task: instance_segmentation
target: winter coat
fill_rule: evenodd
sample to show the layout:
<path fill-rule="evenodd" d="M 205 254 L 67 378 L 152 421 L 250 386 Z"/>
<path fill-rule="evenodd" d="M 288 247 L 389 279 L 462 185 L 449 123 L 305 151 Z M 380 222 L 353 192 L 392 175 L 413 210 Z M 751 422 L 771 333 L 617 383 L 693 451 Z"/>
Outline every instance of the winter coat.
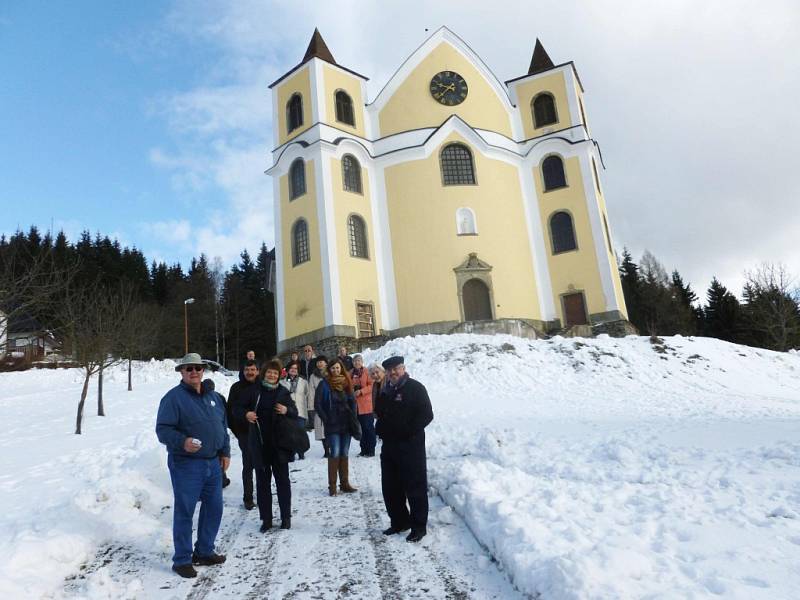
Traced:
<path fill-rule="evenodd" d="M 228 426 L 238 440 L 242 440 L 246 439 L 249 429 L 249 424 L 246 419 L 237 417 L 235 408 L 244 402 L 247 396 L 247 392 L 251 386 L 261 385 L 257 381 L 250 383 L 245 380 L 241 380 L 234 383 L 229 390 L 229 397 L 227 403 L 227 414 Z"/>
<path fill-rule="evenodd" d="M 161 400 L 157 415 L 156 431 L 159 441 L 166 445 L 168 453 L 172 455 L 206 459 L 221 456 L 230 457 L 230 442 L 227 430 L 225 407 L 219 395 L 213 391 L 202 388 L 200 393 L 190 386 L 182 382 L 169 391 Z M 183 448 L 186 438 L 195 438 L 201 440 L 202 445 L 196 453 L 188 453 Z"/>
<path fill-rule="evenodd" d="M 350 375 L 354 388 L 354 393 L 358 411 L 358 415 L 373 414 L 373 406 L 372 389 L 373 383 L 366 367 L 362 367 L 360 376 L 355 376 L 355 369 L 350 371 Z M 361 393 L 356 393 L 357 388 Z"/>
<path fill-rule="evenodd" d="M 377 418 L 376 427 L 376 434 L 385 442 L 396 442 L 407 441 L 424 432 L 424 428 L 433 420 L 432 406 L 426 389 L 423 384 L 405 375 L 404 380 L 400 381 L 397 387 L 390 385 L 387 379 L 384 383 L 376 403 L 375 410 Z"/>
<path fill-rule="evenodd" d="M 311 375 L 309 379 L 307 402 L 307 406 L 309 410 L 315 410 L 315 403 L 316 391 L 321 381 L 323 381 L 323 377 L 315 370 Z M 318 441 L 323 440 L 325 436 L 324 431 L 324 426 L 319 416 L 315 411 L 314 420 L 314 425 L 315 439 Z"/>
<path fill-rule="evenodd" d="M 372 385 L 371 394 L 373 406 L 373 413 L 375 412 L 375 408 L 377 405 L 377 400 L 380 393 L 387 380 L 385 378 L 382 382 L 378 382 L 372 381 Z"/>
<path fill-rule="evenodd" d="M 337 356 L 336 358 L 341 361 L 344 366 L 346 371 L 350 372 L 353 368 L 353 360 L 351 356 L 347 355 L 343 356 Z"/>
<path fill-rule="evenodd" d="M 316 390 L 315 397 L 315 411 L 323 423 L 325 438 L 330 434 L 350 434 L 348 410 L 355 412 L 356 408 L 355 400 L 352 395 L 343 390 L 339 391 L 333 390 L 326 380 L 322 380 Z"/>
<path fill-rule="evenodd" d="M 298 360 L 299 370 L 299 375 L 308 381 L 315 370 L 316 366 L 316 355 L 307 361 L 304 357 Z"/>
<path fill-rule="evenodd" d="M 291 391 L 292 381 L 288 378 L 281 379 L 280 384 L 290 391 L 290 395 L 295 403 L 299 417 L 307 420 L 308 418 L 307 400 L 308 390 L 308 382 L 298 375 L 296 379 L 296 385 L 294 394 Z"/>
<path fill-rule="evenodd" d="M 280 385 L 271 390 L 265 387 L 260 383 L 247 389 L 242 402 L 235 408 L 234 415 L 238 418 L 245 419 L 246 412 L 255 411 L 259 421 L 255 423 L 249 423 L 248 444 L 255 468 L 260 468 L 275 463 L 288 463 L 293 454 L 289 448 L 292 442 L 282 435 L 285 430 L 282 426 L 281 420 L 297 418 L 297 410 L 289 392 L 286 388 Z M 275 414 L 274 407 L 278 402 L 289 409 L 285 415 Z"/>

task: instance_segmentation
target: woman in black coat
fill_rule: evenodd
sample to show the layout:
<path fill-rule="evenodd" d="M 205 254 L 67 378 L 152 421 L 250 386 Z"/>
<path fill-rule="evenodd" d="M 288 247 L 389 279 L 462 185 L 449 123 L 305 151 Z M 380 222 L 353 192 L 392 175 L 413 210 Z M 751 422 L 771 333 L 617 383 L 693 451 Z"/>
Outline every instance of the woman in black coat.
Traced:
<path fill-rule="evenodd" d="M 279 360 L 274 359 L 264 364 L 261 371 L 261 383 L 248 389 L 248 397 L 240 405 L 241 416 L 249 422 L 248 442 L 256 473 L 256 484 L 257 502 L 262 523 L 260 531 L 266 533 L 272 526 L 272 509 L 271 478 L 275 478 L 282 529 L 291 529 L 291 492 L 288 463 L 293 454 L 291 439 L 287 433 L 290 426 L 296 422 L 298 411 L 287 389 L 279 384 L 282 366 Z"/>

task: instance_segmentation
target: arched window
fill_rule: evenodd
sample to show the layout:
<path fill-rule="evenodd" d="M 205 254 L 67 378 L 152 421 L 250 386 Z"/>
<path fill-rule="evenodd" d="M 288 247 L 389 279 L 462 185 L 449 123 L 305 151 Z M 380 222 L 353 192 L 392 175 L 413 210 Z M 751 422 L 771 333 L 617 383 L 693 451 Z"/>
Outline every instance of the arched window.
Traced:
<path fill-rule="evenodd" d="M 550 226 L 553 254 L 556 254 L 577 249 L 576 238 L 572 218 L 570 214 L 564 211 L 560 211 L 553 214 L 550 219 Z"/>
<path fill-rule="evenodd" d="M 343 123 L 351 126 L 355 126 L 355 119 L 352 98 L 345 92 L 340 90 L 335 93 L 335 100 L 336 120 Z"/>
<path fill-rule="evenodd" d="M 306 193 L 305 167 L 303 159 L 297 158 L 292 164 L 290 168 L 289 185 L 289 191 L 290 201 Z"/>
<path fill-rule="evenodd" d="M 558 122 L 554 97 L 548 93 L 543 93 L 536 96 L 532 102 L 532 108 L 535 128 L 539 128 L 548 125 L 554 124 Z"/>
<path fill-rule="evenodd" d="M 567 186 L 565 175 L 563 162 L 560 156 L 553 155 L 547 157 L 542 164 L 542 171 L 544 186 L 544 190 L 547 191 Z"/>
<path fill-rule="evenodd" d="M 306 220 L 301 218 L 296 221 L 292 228 L 292 265 L 296 266 L 310 260 L 310 256 L 308 230 L 308 226 Z"/>
<path fill-rule="evenodd" d="M 359 163 L 355 157 L 351 155 L 346 155 L 342 158 L 343 186 L 343 190 L 362 194 L 361 168 Z"/>
<path fill-rule="evenodd" d="M 349 246 L 351 256 L 355 257 L 369 259 L 366 224 L 363 219 L 357 215 L 349 215 L 348 220 Z"/>
<path fill-rule="evenodd" d="M 288 101 L 286 110 L 287 112 L 287 131 L 289 133 L 303 125 L 303 115 L 302 98 L 300 94 L 294 94 Z"/>
<path fill-rule="evenodd" d="M 444 185 L 464 185 L 475 184 L 475 178 L 472 153 L 464 144 L 453 143 L 446 146 L 441 153 L 441 168 Z"/>
<path fill-rule="evenodd" d="M 477 235 L 476 221 L 474 213 L 470 208 L 463 207 L 458 209 L 456 213 L 457 227 L 457 235 Z"/>

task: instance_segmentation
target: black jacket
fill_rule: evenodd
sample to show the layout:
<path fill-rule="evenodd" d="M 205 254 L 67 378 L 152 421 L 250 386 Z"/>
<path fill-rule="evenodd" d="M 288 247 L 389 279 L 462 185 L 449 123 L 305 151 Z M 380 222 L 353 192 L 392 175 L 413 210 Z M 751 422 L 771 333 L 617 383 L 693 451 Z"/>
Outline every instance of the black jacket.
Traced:
<path fill-rule="evenodd" d="M 229 390 L 229 395 L 226 407 L 228 426 L 237 439 L 246 439 L 249 428 L 249 423 L 243 418 L 238 418 L 236 412 L 236 407 L 245 402 L 248 390 L 253 386 L 259 385 L 258 381 L 249 384 L 246 380 L 241 380 L 234 383 Z"/>
<path fill-rule="evenodd" d="M 299 366 L 299 375 L 305 379 L 309 380 L 312 373 L 314 372 L 316 364 L 316 357 L 312 357 L 308 362 L 303 356 L 298 360 Z"/>
<path fill-rule="evenodd" d="M 399 441 L 406 441 L 423 432 L 425 427 L 433 420 L 432 406 L 426 389 L 423 384 L 409 377 L 398 388 L 394 388 L 386 380 L 380 391 L 375 406 L 375 412 L 377 417 L 376 428 L 376 435 L 386 442 Z"/>
<path fill-rule="evenodd" d="M 286 429 L 280 421 L 287 419 L 296 420 L 298 414 L 295 404 L 286 388 L 279 384 L 273 391 L 260 384 L 249 386 L 243 395 L 243 399 L 234 410 L 234 416 L 246 421 L 245 414 L 250 411 L 255 411 L 258 417 L 258 423 L 249 423 L 248 445 L 255 467 L 259 468 L 274 463 L 287 463 L 294 453 L 289 449 L 293 443 L 283 435 Z M 288 410 L 285 415 L 279 415 L 273 410 L 276 403 L 286 406 Z"/>

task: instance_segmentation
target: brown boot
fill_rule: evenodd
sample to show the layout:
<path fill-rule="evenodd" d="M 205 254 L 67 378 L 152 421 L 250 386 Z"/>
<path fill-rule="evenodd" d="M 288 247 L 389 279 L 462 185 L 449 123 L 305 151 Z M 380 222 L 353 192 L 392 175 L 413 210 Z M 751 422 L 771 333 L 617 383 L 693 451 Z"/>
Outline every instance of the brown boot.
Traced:
<path fill-rule="evenodd" d="M 337 480 L 337 473 L 339 468 L 340 460 L 339 458 L 328 458 L 328 490 L 330 496 L 335 496 L 337 492 L 336 488 Z"/>
<path fill-rule="evenodd" d="M 341 457 L 339 464 L 339 468 L 340 490 L 346 493 L 352 493 L 357 491 L 357 489 L 351 486 L 349 482 L 349 457 Z"/>

